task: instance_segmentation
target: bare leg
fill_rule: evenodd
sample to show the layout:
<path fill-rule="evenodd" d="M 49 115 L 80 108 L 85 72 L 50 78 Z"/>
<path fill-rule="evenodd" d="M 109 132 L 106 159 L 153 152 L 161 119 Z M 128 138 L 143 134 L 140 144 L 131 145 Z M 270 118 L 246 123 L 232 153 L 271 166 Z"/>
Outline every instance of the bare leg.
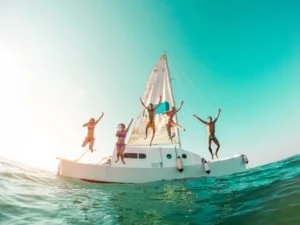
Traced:
<path fill-rule="evenodd" d="M 218 151 L 220 147 L 220 146 L 219 142 L 217 138 L 214 138 L 213 140 L 214 142 L 217 146 L 215 153 L 215 154 L 218 159 Z"/>
<path fill-rule="evenodd" d="M 170 134 L 171 132 L 171 128 L 173 128 L 173 135 L 172 133 L 170 140 L 171 138 L 172 143 L 173 141 L 174 136 L 175 138 L 176 133 L 174 127 L 170 127 Z"/>
<path fill-rule="evenodd" d="M 208 148 L 212 157 L 212 161 L 214 159 L 211 147 L 211 140 L 209 137 L 208 142 Z"/>
<path fill-rule="evenodd" d="M 94 144 L 94 139 L 90 141 L 89 144 L 89 148 L 92 153 L 94 150 L 93 148 Z"/>
<path fill-rule="evenodd" d="M 145 136 L 144 139 L 147 139 L 148 133 L 148 128 L 150 127 L 146 126 L 145 132 Z"/>
<path fill-rule="evenodd" d="M 119 160 L 119 155 L 121 154 L 117 153 L 117 160 L 115 162 L 116 164 Z"/>
<path fill-rule="evenodd" d="M 117 160 L 114 162 L 117 163 L 119 161 L 120 151 L 119 147 L 116 147 L 117 155 Z"/>
<path fill-rule="evenodd" d="M 175 132 L 174 132 L 171 137 L 171 141 L 173 142 L 173 138 L 175 137 Z"/>
<path fill-rule="evenodd" d="M 168 135 L 170 140 L 172 141 L 171 132 L 171 127 L 167 125 L 167 129 Z"/>
<path fill-rule="evenodd" d="M 121 159 L 124 165 L 125 164 L 126 164 L 124 160 L 124 153 L 123 155 L 125 148 L 125 146 L 124 146 L 120 148 L 120 153 Z"/>
<path fill-rule="evenodd" d="M 85 138 L 82 144 L 82 147 L 85 147 L 89 141 L 87 140 L 89 139 Z"/>
<path fill-rule="evenodd" d="M 125 155 L 121 154 L 121 159 L 123 164 L 126 164 L 124 160 L 124 156 Z"/>
<path fill-rule="evenodd" d="M 153 129 L 152 137 L 150 143 L 150 147 L 152 144 L 152 142 L 154 138 L 155 134 L 155 129 Z"/>

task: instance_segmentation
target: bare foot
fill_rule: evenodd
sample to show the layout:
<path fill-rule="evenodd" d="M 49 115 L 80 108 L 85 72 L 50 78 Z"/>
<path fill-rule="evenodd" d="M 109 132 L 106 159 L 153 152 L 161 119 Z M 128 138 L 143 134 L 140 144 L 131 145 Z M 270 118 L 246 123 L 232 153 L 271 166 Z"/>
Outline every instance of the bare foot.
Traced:
<path fill-rule="evenodd" d="M 119 161 L 117 160 L 114 162 L 117 163 Z"/>
<path fill-rule="evenodd" d="M 122 162 L 123 164 L 127 164 L 123 161 Z"/>

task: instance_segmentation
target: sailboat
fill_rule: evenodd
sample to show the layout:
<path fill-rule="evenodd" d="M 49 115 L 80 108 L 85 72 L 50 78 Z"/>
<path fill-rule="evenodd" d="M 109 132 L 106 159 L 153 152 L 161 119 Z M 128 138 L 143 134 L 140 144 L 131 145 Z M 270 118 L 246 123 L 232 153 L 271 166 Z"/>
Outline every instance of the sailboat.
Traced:
<path fill-rule="evenodd" d="M 124 154 L 126 164 L 119 162 L 115 164 L 116 156 L 116 151 L 114 150 L 111 156 L 105 158 L 98 163 L 85 163 L 75 160 L 71 160 L 59 158 L 60 162 L 57 174 L 63 177 L 67 177 L 79 179 L 90 182 L 107 183 L 142 183 L 182 179 L 192 179 L 207 176 L 219 176 L 241 172 L 247 169 L 248 160 L 246 155 L 240 154 L 227 158 L 213 161 L 209 161 L 197 154 L 186 150 L 181 147 L 180 132 L 177 128 L 173 130 L 173 138 L 171 142 L 167 132 L 165 112 L 169 111 L 175 104 L 166 54 L 163 54 L 155 65 L 149 76 L 142 101 L 148 106 L 150 103 L 157 104 L 161 95 L 162 101 L 157 107 L 155 115 L 155 121 L 156 131 L 152 146 L 149 145 L 149 139 L 145 141 L 144 134 L 145 128 L 147 121 L 147 111 L 143 108 L 137 117 L 126 147 Z M 177 116 L 173 119 L 177 122 Z"/>

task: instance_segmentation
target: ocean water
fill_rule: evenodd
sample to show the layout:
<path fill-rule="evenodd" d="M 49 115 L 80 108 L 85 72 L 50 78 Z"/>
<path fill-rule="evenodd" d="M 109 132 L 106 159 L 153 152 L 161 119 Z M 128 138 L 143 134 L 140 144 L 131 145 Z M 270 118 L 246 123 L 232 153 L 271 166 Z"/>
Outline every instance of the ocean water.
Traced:
<path fill-rule="evenodd" d="M 294 224 L 300 224 L 300 154 L 296 156 L 277 162 L 252 169 L 242 173 L 215 178 L 209 177 L 192 180 L 184 180 L 168 182 L 158 182 L 147 184 L 132 184 L 128 185 L 106 184 L 94 184 L 72 179 L 61 178 L 51 173 L 30 168 L 8 160 L 0 158 L 0 224 L 139 224 L 181 224 L 185 225 L 208 224 L 228 224 L 232 225 L 255 224 L 281 224 L 285 225 Z"/>

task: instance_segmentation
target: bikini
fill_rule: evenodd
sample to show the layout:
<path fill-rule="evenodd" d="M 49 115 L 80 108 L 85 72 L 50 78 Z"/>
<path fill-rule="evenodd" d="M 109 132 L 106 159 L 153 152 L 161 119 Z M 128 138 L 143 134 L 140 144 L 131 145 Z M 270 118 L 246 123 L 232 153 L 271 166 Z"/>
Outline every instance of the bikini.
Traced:
<path fill-rule="evenodd" d="M 125 138 L 127 134 L 126 132 L 119 132 L 117 137 L 121 138 Z"/>
<path fill-rule="evenodd" d="M 120 148 L 126 145 L 125 143 L 116 143 L 117 148 Z"/>
<path fill-rule="evenodd" d="M 119 132 L 117 136 L 119 138 L 126 138 L 127 133 L 125 132 Z M 120 148 L 126 145 L 125 143 L 116 143 L 117 148 Z"/>
<path fill-rule="evenodd" d="M 86 141 L 90 141 L 88 142 L 95 140 L 93 133 L 93 131 L 91 135 L 90 131 L 91 131 L 95 128 L 93 127 L 89 127 L 88 125 L 88 135 L 86 137 Z"/>
<path fill-rule="evenodd" d="M 168 121 L 166 125 L 169 127 L 170 127 L 174 126 L 175 122 L 174 123 L 173 118 L 175 114 L 174 112 L 170 111 L 171 112 L 167 112 L 167 114 L 169 117 Z"/>

